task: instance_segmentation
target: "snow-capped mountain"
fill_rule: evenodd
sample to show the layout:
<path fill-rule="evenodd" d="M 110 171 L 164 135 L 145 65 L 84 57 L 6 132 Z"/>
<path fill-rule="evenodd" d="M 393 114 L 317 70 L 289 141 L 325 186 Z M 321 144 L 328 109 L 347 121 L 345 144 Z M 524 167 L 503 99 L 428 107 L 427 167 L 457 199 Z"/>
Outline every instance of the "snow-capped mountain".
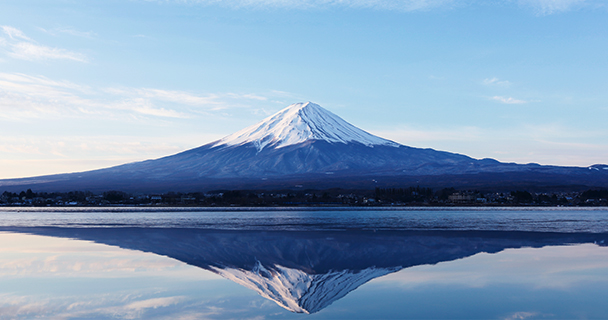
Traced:
<path fill-rule="evenodd" d="M 400 187 L 417 185 L 435 188 L 454 187 L 478 188 L 497 186 L 508 188 L 544 187 L 549 186 L 608 187 L 608 171 L 605 165 L 594 165 L 587 168 L 547 166 L 528 164 L 502 163 L 492 159 L 474 159 L 465 155 L 434 150 L 409 147 L 371 134 L 352 125 L 316 104 L 309 102 L 293 104 L 256 124 L 203 146 L 158 159 L 132 163 L 93 171 L 18 179 L 0 180 L 0 190 L 21 191 L 30 188 L 37 191 L 63 191 L 80 190 L 101 191 L 114 190 L 152 192 L 185 191 L 204 191 L 218 189 L 292 188 L 297 185 L 306 188 L 324 188 L 343 187 L 369 189 L 378 186 L 393 186 Z"/>
<path fill-rule="evenodd" d="M 358 143 L 370 147 L 377 145 L 399 147 L 397 143 L 370 134 L 356 127 L 334 114 L 314 103 L 308 102 L 293 104 L 256 124 L 228 136 L 214 143 L 213 147 L 241 146 L 251 144 L 259 151 L 266 147 L 279 148 L 302 143 L 312 140 L 324 141 L 330 143 Z"/>

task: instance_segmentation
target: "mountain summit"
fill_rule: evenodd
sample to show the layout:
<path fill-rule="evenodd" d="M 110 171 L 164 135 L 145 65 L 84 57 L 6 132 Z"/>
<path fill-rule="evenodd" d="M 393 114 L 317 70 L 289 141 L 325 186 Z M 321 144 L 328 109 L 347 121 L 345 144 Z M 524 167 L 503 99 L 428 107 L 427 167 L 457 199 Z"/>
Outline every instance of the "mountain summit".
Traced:
<path fill-rule="evenodd" d="M 237 146 L 253 144 L 259 152 L 266 147 L 280 148 L 301 143 L 310 140 L 318 140 L 333 143 L 359 143 L 366 146 L 383 145 L 387 146 L 398 147 L 397 143 L 375 136 L 356 127 L 334 114 L 314 103 L 308 102 L 293 104 L 256 124 L 228 136 L 216 142 L 213 147 L 232 146 Z"/>
<path fill-rule="evenodd" d="M 309 102 L 293 104 L 254 125 L 203 146 L 158 159 L 132 163 L 93 171 L 18 179 L 0 180 L 0 188 L 11 191 L 20 191 L 30 188 L 39 191 L 60 191 L 83 190 L 98 191 L 115 190 L 149 192 L 188 191 L 203 191 L 217 189 L 265 189 L 302 187 L 307 188 L 332 188 L 336 187 L 369 189 L 374 187 L 409 186 L 417 185 L 434 188 L 454 187 L 479 188 L 491 187 L 516 188 L 559 186 L 608 187 L 608 166 L 572 167 L 543 166 L 535 164 L 502 163 L 492 159 L 475 159 L 461 154 L 409 147 L 365 132 L 316 104 Z"/>

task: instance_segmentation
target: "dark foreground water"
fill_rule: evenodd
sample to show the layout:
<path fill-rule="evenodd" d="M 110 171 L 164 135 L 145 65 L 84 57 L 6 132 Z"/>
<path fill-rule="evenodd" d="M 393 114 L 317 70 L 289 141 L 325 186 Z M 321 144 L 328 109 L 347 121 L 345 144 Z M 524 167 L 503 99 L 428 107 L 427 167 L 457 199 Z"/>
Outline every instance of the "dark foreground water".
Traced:
<path fill-rule="evenodd" d="M 47 209 L 0 208 L 0 318 L 118 319 L 245 319 L 309 319 L 448 318 L 471 319 L 607 319 L 608 312 L 608 209 L 520 208 L 479 209 L 306 210 L 296 209 L 270 210 L 240 210 L 144 209 L 114 208 L 111 212 L 85 208 Z"/>

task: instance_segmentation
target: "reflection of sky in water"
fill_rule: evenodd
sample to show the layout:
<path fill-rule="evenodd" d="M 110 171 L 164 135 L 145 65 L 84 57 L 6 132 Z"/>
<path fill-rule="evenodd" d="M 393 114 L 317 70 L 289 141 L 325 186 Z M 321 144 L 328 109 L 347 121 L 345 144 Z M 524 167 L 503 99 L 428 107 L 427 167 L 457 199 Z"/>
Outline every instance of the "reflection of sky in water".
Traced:
<path fill-rule="evenodd" d="M 508 249 L 496 254 L 481 253 L 465 259 L 431 265 L 416 266 L 372 281 L 368 290 L 375 290 L 387 299 L 378 301 L 386 306 L 404 301 L 416 308 L 403 308 L 403 317 L 424 318 L 500 318 L 504 319 L 569 318 L 606 318 L 608 314 L 608 305 L 604 302 L 608 292 L 608 248 L 589 244 L 572 246 L 557 246 L 540 248 Z M 352 292 L 352 300 L 361 299 L 358 292 Z"/>
<path fill-rule="evenodd" d="M 608 310 L 604 300 L 608 293 L 608 248 L 589 244 L 538 248 L 508 249 L 496 254 L 480 253 L 468 258 L 431 265 L 416 266 L 370 281 L 328 307 L 312 315 L 294 314 L 259 296 L 254 292 L 210 272 L 167 257 L 78 240 L 2 232 L 0 236 L 0 318 L 32 318 L 38 316 L 50 318 L 165 318 L 170 319 L 231 318 L 457 318 L 533 319 L 538 318 L 607 318 Z"/>
<path fill-rule="evenodd" d="M 176 315 L 190 316 L 197 318 L 222 312 L 225 316 L 232 314 L 235 308 L 231 305 L 223 310 L 226 304 L 225 298 L 229 296 L 233 303 L 245 299 L 246 304 L 256 295 L 212 273 L 166 257 L 84 241 L 2 232 L 0 236 L 0 318 L 31 318 L 38 316 L 57 318 L 113 318 L 147 318 L 151 316 L 172 318 Z"/>

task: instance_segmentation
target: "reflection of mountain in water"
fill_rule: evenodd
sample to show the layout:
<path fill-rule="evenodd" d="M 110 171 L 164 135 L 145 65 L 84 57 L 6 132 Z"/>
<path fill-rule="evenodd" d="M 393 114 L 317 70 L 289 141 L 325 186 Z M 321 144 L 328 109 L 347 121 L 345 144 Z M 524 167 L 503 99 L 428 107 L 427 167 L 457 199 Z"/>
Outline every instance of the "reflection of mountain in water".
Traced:
<path fill-rule="evenodd" d="M 590 234 L 480 231 L 313 231 L 222 231 L 195 229 L 135 228 L 18 228 L 4 227 L 0 230 L 85 240 L 163 255 L 209 270 L 257 292 L 264 297 L 293 312 L 312 313 L 319 311 L 370 280 L 407 267 L 449 261 L 466 257 L 482 252 L 495 253 L 508 248 L 535 247 L 581 243 L 597 243 L 603 246 L 608 234 Z"/>
<path fill-rule="evenodd" d="M 255 291 L 264 297 L 274 301 L 281 306 L 290 311 L 304 313 L 314 313 L 326 307 L 335 301 L 345 296 L 346 294 L 372 279 L 400 270 L 402 267 L 386 268 L 377 268 L 373 267 L 356 271 L 349 270 L 331 271 L 321 274 L 309 274 L 301 270 L 288 268 L 276 265 L 266 267 L 259 262 L 251 271 L 238 268 L 225 268 L 211 267 L 214 271 L 226 278 Z"/>

